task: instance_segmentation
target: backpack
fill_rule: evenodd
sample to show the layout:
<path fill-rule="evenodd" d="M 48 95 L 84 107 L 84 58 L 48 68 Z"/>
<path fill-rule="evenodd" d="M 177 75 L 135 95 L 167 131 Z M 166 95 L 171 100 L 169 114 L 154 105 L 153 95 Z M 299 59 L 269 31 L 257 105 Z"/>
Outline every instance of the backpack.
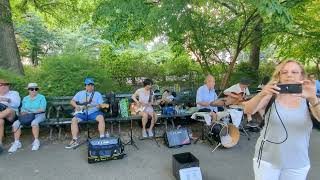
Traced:
<path fill-rule="evenodd" d="M 311 112 L 309 102 L 310 101 L 306 100 L 307 105 L 310 115 L 313 125 L 313 128 L 320 130 L 320 122 L 315 118 Z M 265 116 L 268 111 L 271 107 L 274 102 L 275 102 L 276 96 L 272 96 L 272 97 L 268 103 L 266 107 L 264 116 Z M 261 127 L 265 126 L 264 125 L 264 119 L 263 117 L 263 121 Z"/>

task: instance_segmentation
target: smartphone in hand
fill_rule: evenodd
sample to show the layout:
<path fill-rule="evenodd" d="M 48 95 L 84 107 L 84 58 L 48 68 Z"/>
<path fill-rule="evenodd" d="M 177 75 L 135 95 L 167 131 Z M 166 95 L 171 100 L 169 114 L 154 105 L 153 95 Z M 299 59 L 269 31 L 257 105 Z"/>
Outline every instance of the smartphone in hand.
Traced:
<path fill-rule="evenodd" d="M 301 94 L 302 92 L 302 84 L 277 84 L 278 87 L 282 89 L 279 90 L 280 93 L 287 94 Z"/>

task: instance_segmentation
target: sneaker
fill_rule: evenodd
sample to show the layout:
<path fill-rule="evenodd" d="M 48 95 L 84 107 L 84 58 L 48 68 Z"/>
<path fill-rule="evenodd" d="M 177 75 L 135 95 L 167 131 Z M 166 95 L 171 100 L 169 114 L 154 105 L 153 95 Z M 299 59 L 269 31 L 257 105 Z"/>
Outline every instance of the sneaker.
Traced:
<path fill-rule="evenodd" d="M 69 145 L 64 148 L 69 149 L 71 149 L 76 147 L 79 146 L 79 142 L 77 140 L 73 139 L 72 140 Z"/>
<path fill-rule="evenodd" d="M 2 144 L 0 144 L 0 154 L 2 154 L 3 150 Z"/>
<path fill-rule="evenodd" d="M 22 146 L 21 142 L 17 141 L 16 141 L 13 143 L 12 144 L 8 151 L 9 153 L 13 153 L 17 151 L 18 149 L 22 147 Z"/>
<path fill-rule="evenodd" d="M 110 136 L 109 132 L 106 132 L 105 135 L 106 138 L 109 138 Z"/>
<path fill-rule="evenodd" d="M 254 128 L 259 127 L 259 125 L 256 121 L 253 120 L 249 121 L 246 125 L 247 127 L 251 127 Z"/>
<path fill-rule="evenodd" d="M 39 150 L 40 145 L 40 141 L 38 140 L 34 140 L 34 142 L 32 144 L 32 151 L 36 151 Z"/>
<path fill-rule="evenodd" d="M 142 131 L 142 136 L 143 138 L 147 138 L 148 136 L 147 132 L 143 130 Z"/>
<path fill-rule="evenodd" d="M 153 137 L 154 136 L 153 131 L 149 129 L 148 132 L 149 137 Z"/>

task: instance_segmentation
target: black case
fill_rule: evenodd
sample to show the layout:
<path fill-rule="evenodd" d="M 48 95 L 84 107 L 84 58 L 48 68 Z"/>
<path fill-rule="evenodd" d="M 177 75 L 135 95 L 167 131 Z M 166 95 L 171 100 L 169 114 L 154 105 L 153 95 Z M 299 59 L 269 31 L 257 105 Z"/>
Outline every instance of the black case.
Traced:
<path fill-rule="evenodd" d="M 118 137 L 109 137 L 107 138 L 100 138 L 90 139 L 88 143 L 88 163 L 94 163 L 104 161 L 119 159 L 122 159 L 124 156 L 124 147 L 121 141 Z"/>

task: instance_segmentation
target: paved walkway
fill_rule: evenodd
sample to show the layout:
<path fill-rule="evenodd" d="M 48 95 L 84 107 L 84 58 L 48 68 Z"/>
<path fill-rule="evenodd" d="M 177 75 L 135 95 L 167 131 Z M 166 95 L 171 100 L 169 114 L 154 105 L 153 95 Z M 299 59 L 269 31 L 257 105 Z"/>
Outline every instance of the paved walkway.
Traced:
<path fill-rule="evenodd" d="M 140 149 L 138 150 L 131 146 L 126 146 L 127 157 L 121 160 L 112 161 L 93 164 L 88 164 L 86 160 L 87 154 L 87 147 L 83 146 L 75 150 L 65 150 L 64 145 L 69 141 L 50 142 L 43 139 L 41 149 L 37 152 L 31 152 L 31 136 L 24 136 L 23 145 L 23 149 L 12 155 L 5 153 L 0 156 L 0 180 L 22 180 L 26 179 L 39 180 L 63 180 L 61 179 L 92 180 L 164 180 L 174 180 L 172 173 L 172 155 L 176 153 L 189 152 L 193 153 L 199 160 L 204 180 L 253 180 L 252 159 L 255 144 L 258 134 L 254 133 L 250 142 L 242 135 L 239 143 L 234 147 L 230 149 L 219 149 L 213 153 L 211 152 L 212 148 L 208 144 L 202 143 L 194 144 L 174 149 L 170 149 L 161 144 L 159 148 L 152 140 L 136 140 L 137 144 Z M 310 156 L 312 163 L 308 180 L 315 180 L 319 179 L 320 165 L 320 131 L 313 131 L 311 141 Z M 5 148 L 8 149 L 8 142 Z"/>

